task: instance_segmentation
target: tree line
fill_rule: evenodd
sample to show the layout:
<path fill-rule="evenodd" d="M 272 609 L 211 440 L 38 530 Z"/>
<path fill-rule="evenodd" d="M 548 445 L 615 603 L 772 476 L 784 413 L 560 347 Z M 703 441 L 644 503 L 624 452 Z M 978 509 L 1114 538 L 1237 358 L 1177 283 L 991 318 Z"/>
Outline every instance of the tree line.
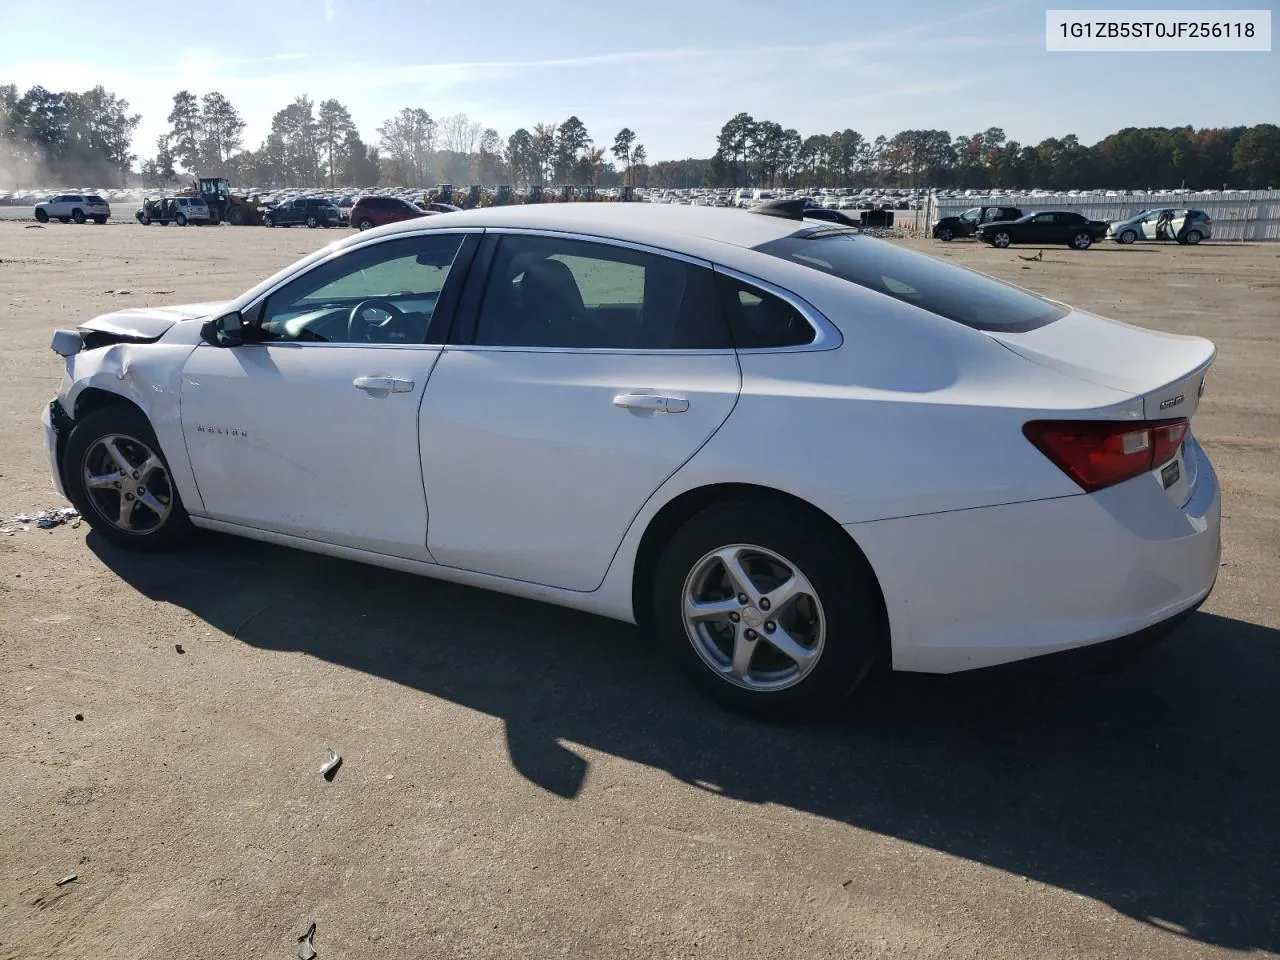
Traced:
<path fill-rule="evenodd" d="M 145 184 L 159 187 L 177 180 L 180 169 L 205 176 L 225 176 L 239 184 L 270 187 L 360 186 L 381 185 L 428 187 L 437 183 L 633 185 L 661 187 L 842 186 L 1087 189 L 1093 187 L 1140 189 L 1178 186 L 1256 188 L 1280 186 L 1280 127 L 1270 124 L 1224 128 L 1125 128 L 1087 147 L 1074 134 L 1022 146 L 998 127 L 955 136 L 944 130 L 908 130 L 870 140 L 853 129 L 803 136 L 796 130 L 740 112 L 722 125 L 711 157 L 650 163 L 636 132 L 624 127 L 609 141 L 596 142 L 578 116 L 521 127 L 506 137 L 461 113 L 434 117 L 421 107 L 404 107 L 377 127 L 374 142 L 364 141 L 346 105 L 333 98 L 317 103 L 303 94 L 274 114 L 267 136 L 256 149 L 245 147 L 243 117 L 222 92 L 177 92 L 154 154 L 139 165 Z M 130 147 L 141 116 L 129 112 L 129 103 L 99 86 L 85 92 L 53 92 L 37 86 L 21 94 L 14 85 L 0 85 L 0 180 L 35 186 L 58 183 L 127 183 L 138 159 Z"/>

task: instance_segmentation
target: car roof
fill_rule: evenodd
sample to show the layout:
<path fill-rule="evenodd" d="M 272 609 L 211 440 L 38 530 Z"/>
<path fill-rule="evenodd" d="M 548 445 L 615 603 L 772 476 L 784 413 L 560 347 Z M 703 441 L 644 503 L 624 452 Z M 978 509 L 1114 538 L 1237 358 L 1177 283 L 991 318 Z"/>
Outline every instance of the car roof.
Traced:
<path fill-rule="evenodd" d="M 753 215 L 743 210 L 629 203 L 569 202 L 515 205 L 446 213 L 377 228 L 381 235 L 435 229 L 471 227 L 536 229 L 593 235 L 662 248 L 695 257 L 712 258 L 715 248 L 723 244 L 748 249 L 813 227 L 809 224 L 774 216 Z M 342 243 L 358 243 L 362 236 L 357 234 Z"/>

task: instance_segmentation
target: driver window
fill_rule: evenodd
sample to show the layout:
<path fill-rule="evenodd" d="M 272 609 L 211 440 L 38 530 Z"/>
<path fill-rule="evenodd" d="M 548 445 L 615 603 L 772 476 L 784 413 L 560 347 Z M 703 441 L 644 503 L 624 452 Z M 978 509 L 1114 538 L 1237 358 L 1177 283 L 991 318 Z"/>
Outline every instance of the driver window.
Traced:
<path fill-rule="evenodd" d="M 433 235 L 400 238 L 358 248 L 320 264 L 268 297 L 262 308 L 259 325 L 269 340 L 344 343 L 423 343 L 437 301 L 465 235 L 443 232 Z"/>

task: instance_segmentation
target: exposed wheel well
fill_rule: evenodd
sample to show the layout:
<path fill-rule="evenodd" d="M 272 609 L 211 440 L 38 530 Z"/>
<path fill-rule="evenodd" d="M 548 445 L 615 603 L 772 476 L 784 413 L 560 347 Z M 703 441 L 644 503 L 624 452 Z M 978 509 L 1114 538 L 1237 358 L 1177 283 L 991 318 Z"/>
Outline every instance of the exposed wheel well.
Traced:
<path fill-rule="evenodd" d="M 71 427 L 82 418 L 99 410 L 113 406 L 131 407 L 140 414 L 146 415 L 137 404 L 127 398 L 111 392 L 97 388 L 87 388 L 78 395 L 72 411 L 64 411 L 63 417 L 70 415 L 70 422 L 60 421 L 66 425 L 57 431 L 57 466 L 60 474 L 63 468 L 64 453 L 67 440 Z"/>
<path fill-rule="evenodd" d="M 685 492 L 660 509 L 651 520 L 641 539 L 633 569 L 632 603 L 634 616 L 642 629 L 646 629 L 652 619 L 650 609 L 655 571 L 664 546 L 678 528 L 697 514 L 715 504 L 732 500 L 747 499 L 784 503 L 810 515 L 816 523 L 836 531 L 854 559 L 865 567 L 875 589 L 885 627 L 882 632 L 886 648 L 878 652 L 878 661 L 885 666 L 892 664 L 886 606 L 882 590 L 874 571 L 857 542 L 828 514 L 801 498 L 772 488 L 750 484 L 727 483 L 706 486 Z"/>

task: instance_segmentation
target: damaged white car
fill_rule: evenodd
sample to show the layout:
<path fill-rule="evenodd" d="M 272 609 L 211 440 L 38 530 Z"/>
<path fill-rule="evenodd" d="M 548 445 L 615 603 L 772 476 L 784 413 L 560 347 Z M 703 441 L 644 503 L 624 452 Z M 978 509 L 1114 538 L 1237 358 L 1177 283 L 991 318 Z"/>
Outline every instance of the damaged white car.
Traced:
<path fill-rule="evenodd" d="M 1013 286 L 833 225 L 810 223 L 785 203 L 745 212 L 635 204 L 558 204 L 484 209 L 406 222 L 354 235 L 305 258 L 231 302 L 113 313 L 53 337 L 67 374 L 44 419 L 55 481 L 101 536 L 126 549 L 167 549 L 203 527 L 497 590 L 644 624 L 710 696 L 735 707 L 772 715 L 831 705 L 845 697 L 877 662 L 902 670 L 950 672 L 1078 648 L 1167 624 L 1208 596 L 1219 566 L 1218 480 L 1190 428 L 1215 350 L 1207 340 L 1161 334 L 1095 317 Z"/>

